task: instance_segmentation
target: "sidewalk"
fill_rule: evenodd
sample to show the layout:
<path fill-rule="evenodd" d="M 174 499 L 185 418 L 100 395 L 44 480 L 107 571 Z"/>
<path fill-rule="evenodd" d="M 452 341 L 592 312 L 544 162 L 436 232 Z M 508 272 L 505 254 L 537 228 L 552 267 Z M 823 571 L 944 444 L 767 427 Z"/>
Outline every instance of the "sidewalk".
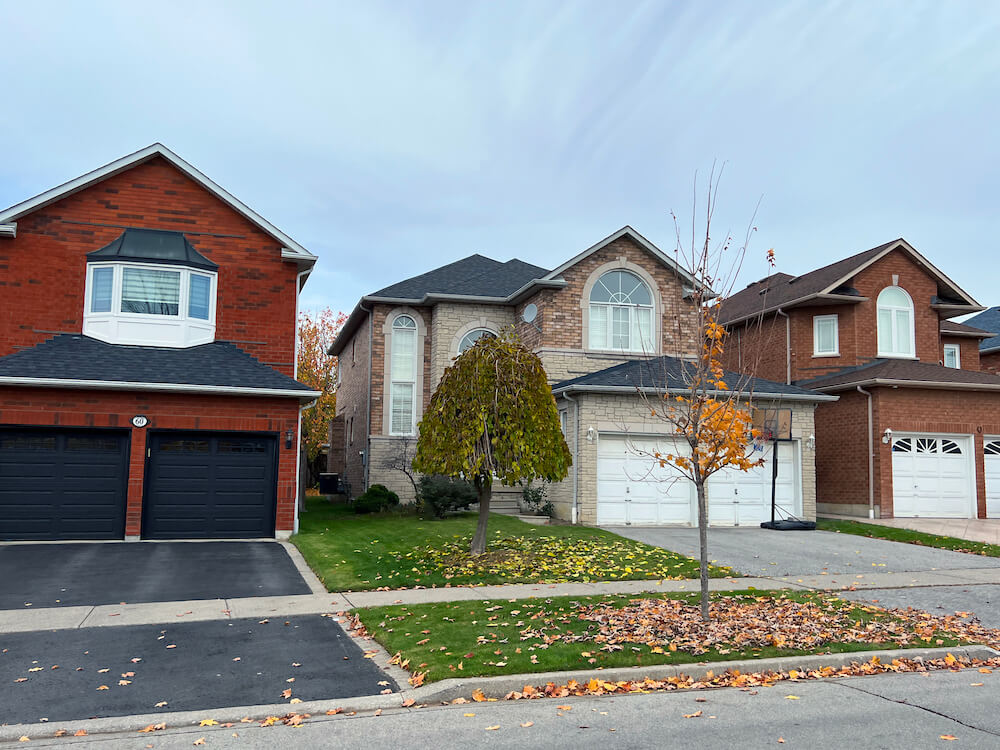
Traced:
<path fill-rule="evenodd" d="M 658 592 L 687 592 L 700 590 L 698 580 L 675 580 L 653 581 L 632 580 L 607 582 L 544 584 L 523 584 L 353 592 L 231 599 L 180 601 L 154 603 L 13 610 L 0 610 L 0 633 L 169 623 L 332 613 L 365 607 L 450 601 L 486 600 Z M 898 589 L 932 586 L 1000 585 L 1000 568 L 969 568 L 905 573 L 885 573 L 722 578 L 709 580 L 712 591 L 727 591 L 749 589 L 830 590 Z"/>

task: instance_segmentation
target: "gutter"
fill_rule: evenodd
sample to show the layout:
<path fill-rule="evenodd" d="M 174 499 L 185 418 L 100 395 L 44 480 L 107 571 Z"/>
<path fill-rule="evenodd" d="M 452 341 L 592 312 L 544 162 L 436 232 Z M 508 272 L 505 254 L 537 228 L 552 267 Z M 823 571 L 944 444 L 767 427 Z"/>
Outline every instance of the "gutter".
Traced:
<path fill-rule="evenodd" d="M 553 394 L 564 396 L 568 393 L 629 393 L 633 394 L 637 392 L 652 394 L 664 393 L 662 388 L 626 386 L 578 385 L 569 385 L 562 388 L 554 389 Z M 754 391 L 751 398 L 770 398 L 788 401 L 815 402 L 825 402 L 836 401 L 840 397 L 817 393 L 813 394 L 781 393 Z M 712 390 L 705 393 L 711 396 L 733 396 L 733 391 L 720 391 Z M 667 388 L 667 392 L 671 394 L 690 394 L 692 389 L 681 389 Z"/>
<path fill-rule="evenodd" d="M 0 376 L 0 386 L 44 387 L 91 390 L 127 390 L 161 392 L 171 392 L 224 395 L 293 397 L 305 400 L 314 400 L 322 395 L 320 391 L 207 385 L 91 380 L 60 378 L 40 378 L 9 376 Z"/>
<path fill-rule="evenodd" d="M 791 384 L 791 349 L 790 320 L 790 316 L 779 306 L 776 311 L 776 314 L 785 318 L 786 322 L 786 384 Z"/>
<path fill-rule="evenodd" d="M 863 389 L 861 386 L 857 386 L 857 391 L 867 397 L 868 442 L 868 478 L 869 500 L 869 519 L 875 519 L 874 506 L 874 445 L 873 402 L 872 393 Z"/>
<path fill-rule="evenodd" d="M 580 413 L 580 403 L 567 393 L 565 392 L 561 394 L 564 399 L 575 405 L 574 437 L 573 458 L 573 475 L 572 479 L 573 493 L 573 503 L 571 513 L 571 523 L 577 525 L 579 500 L 578 495 L 578 477 L 579 463 L 578 459 L 579 441 L 579 435 L 581 426 Z"/>
<path fill-rule="evenodd" d="M 874 378 L 862 381 L 858 381 L 827 386 L 810 386 L 814 391 L 829 392 L 840 389 L 848 390 L 857 387 L 875 387 L 884 386 L 897 388 L 899 387 L 962 390 L 1000 391 L 1000 383 L 979 383 L 957 382 L 926 381 L 885 379 Z"/>
<path fill-rule="evenodd" d="M 16 234 L 17 222 L 12 222 L 10 223 L 0 224 L 0 237 L 16 238 Z"/>

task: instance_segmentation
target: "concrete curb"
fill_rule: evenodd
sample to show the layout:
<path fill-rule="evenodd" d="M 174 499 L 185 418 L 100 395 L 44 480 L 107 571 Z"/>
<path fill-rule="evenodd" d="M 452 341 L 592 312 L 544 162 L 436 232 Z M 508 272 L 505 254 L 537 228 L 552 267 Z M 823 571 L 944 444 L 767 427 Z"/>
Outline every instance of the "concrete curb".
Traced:
<path fill-rule="evenodd" d="M 984 645 L 971 645 L 966 647 L 904 649 L 719 662 L 593 670 L 533 673 L 506 676 L 444 680 L 435 684 L 388 695 L 364 696 L 290 704 L 286 703 L 123 716 L 73 721 L 12 725 L 0 725 L 0 742 L 17 742 L 23 735 L 35 740 L 52 738 L 57 730 L 64 729 L 71 735 L 82 728 L 90 736 L 121 733 L 133 733 L 151 724 L 165 723 L 171 729 L 197 726 L 200 721 L 210 718 L 220 723 L 240 724 L 242 718 L 249 717 L 259 721 L 268 716 L 283 716 L 290 713 L 309 714 L 315 717 L 324 716 L 327 711 L 339 709 L 344 713 L 382 711 L 412 711 L 402 706 L 403 701 L 412 699 L 415 705 L 447 703 L 459 697 L 468 698 L 478 687 L 487 698 L 501 699 L 509 692 L 521 690 L 525 685 L 564 684 L 571 679 L 583 683 L 594 677 L 607 681 L 637 681 L 646 678 L 661 680 L 684 674 L 697 680 L 704 679 L 709 671 L 720 674 L 733 669 L 743 672 L 786 672 L 792 668 L 804 671 L 826 667 L 838 667 L 869 661 L 876 656 L 885 663 L 896 658 L 927 660 L 943 658 L 950 653 L 958 658 L 989 659 L 1000 656 L 1000 652 Z"/>

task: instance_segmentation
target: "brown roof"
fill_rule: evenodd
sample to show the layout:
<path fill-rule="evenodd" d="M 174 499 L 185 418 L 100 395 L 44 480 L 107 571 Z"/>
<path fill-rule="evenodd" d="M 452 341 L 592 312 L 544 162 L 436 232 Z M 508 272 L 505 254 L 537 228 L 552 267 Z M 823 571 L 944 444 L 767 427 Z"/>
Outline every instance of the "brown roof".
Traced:
<path fill-rule="evenodd" d="M 897 385 L 909 387 L 934 387 L 989 390 L 1000 389 L 1000 376 L 981 371 L 949 368 L 942 365 L 903 359 L 877 359 L 869 363 L 816 378 L 796 382 L 801 387 L 823 391 L 831 391 L 853 388 L 858 385 Z"/>
<path fill-rule="evenodd" d="M 983 338 L 990 338 L 997 335 L 988 331 L 964 324 L 948 320 L 942 320 L 940 324 L 940 332 L 942 333 Z"/>

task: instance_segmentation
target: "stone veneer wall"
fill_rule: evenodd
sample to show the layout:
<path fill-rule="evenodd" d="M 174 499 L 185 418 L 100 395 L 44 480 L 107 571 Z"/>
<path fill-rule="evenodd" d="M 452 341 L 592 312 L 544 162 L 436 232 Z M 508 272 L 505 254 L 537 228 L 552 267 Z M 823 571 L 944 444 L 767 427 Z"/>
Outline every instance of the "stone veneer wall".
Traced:
<path fill-rule="evenodd" d="M 433 307 L 430 331 L 430 394 L 434 391 L 444 372 L 457 354 L 458 345 L 465 334 L 475 329 L 484 328 L 497 332 L 514 323 L 514 310 L 512 306 L 459 303 L 438 303 Z"/>
<path fill-rule="evenodd" d="M 626 431 L 635 435 L 668 434 L 669 430 L 664 423 L 651 417 L 638 395 L 578 394 L 574 397 L 579 405 L 580 413 L 579 425 L 572 418 L 576 411 L 576 405 L 560 398 L 558 404 L 560 409 L 568 408 L 568 431 L 567 442 L 572 452 L 575 438 L 579 440 L 579 449 L 576 454 L 579 509 L 578 523 L 597 524 L 597 456 L 600 431 L 619 432 Z M 792 408 L 792 437 L 800 441 L 802 512 L 806 519 L 815 519 L 816 500 L 815 452 L 805 449 L 804 439 L 815 433 L 814 418 L 814 404 L 810 402 L 782 402 L 781 408 Z M 572 468 L 570 475 L 560 483 L 551 486 L 549 494 L 556 509 L 556 517 L 568 521 L 572 516 Z M 587 441 L 586 432 L 592 425 L 599 435 L 594 441 Z"/>

